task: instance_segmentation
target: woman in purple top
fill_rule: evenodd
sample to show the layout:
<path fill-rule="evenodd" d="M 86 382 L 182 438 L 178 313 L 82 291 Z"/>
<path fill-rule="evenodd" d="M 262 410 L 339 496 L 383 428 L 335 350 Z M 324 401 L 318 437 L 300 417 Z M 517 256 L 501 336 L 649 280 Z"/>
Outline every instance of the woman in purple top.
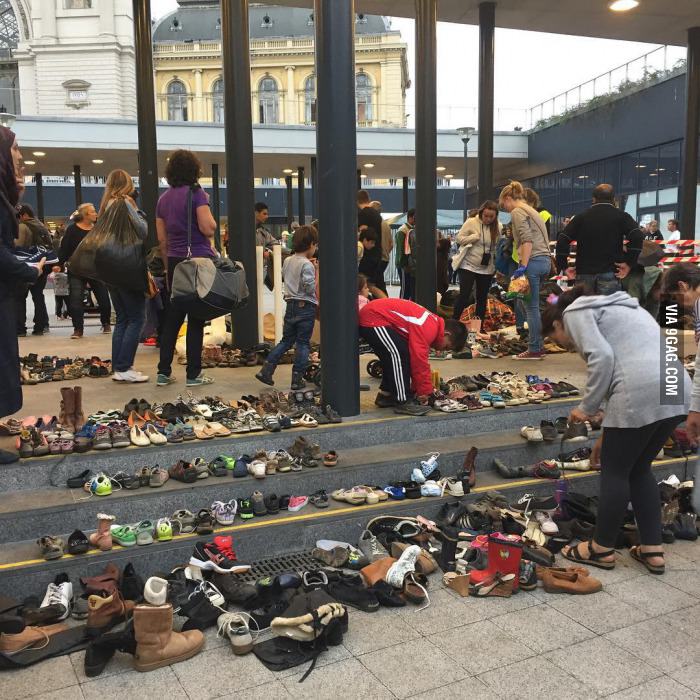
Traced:
<path fill-rule="evenodd" d="M 170 189 L 159 198 L 156 210 L 156 225 L 161 254 L 167 274 L 166 280 L 169 291 L 176 265 L 188 258 L 188 195 L 192 193 L 191 245 L 190 250 L 191 258 L 214 257 L 212 242 L 217 226 L 209 207 L 209 198 L 198 182 L 203 167 L 196 155 L 190 151 L 181 149 L 171 153 L 165 173 Z M 174 382 L 171 366 L 179 330 L 187 317 L 186 351 L 187 357 L 186 385 L 190 387 L 213 383 L 213 379 L 203 374 L 201 370 L 201 357 L 203 341 L 204 320 L 192 318 L 172 303 L 167 308 L 160 340 L 160 357 L 156 386 L 166 386 Z"/>

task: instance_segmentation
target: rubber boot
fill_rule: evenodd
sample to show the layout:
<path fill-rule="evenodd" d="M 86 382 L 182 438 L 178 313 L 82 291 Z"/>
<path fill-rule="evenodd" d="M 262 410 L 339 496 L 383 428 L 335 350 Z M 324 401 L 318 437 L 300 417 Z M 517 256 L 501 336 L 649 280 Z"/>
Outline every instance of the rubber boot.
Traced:
<path fill-rule="evenodd" d="M 173 631 L 173 610 L 171 604 L 160 606 L 138 605 L 134 610 L 134 631 L 137 644 L 134 665 L 135 669 L 142 672 L 153 670 L 188 659 L 197 654 L 204 647 L 204 634 L 198 630 L 191 630 L 180 633 Z"/>
<path fill-rule="evenodd" d="M 303 373 L 293 372 L 292 375 L 291 390 L 298 391 L 302 390 L 306 387 L 306 383 L 303 376 Z"/>
<path fill-rule="evenodd" d="M 82 406 L 82 387 L 76 386 L 74 389 L 74 426 L 76 431 L 81 429 L 85 422 L 85 417 Z"/>
<path fill-rule="evenodd" d="M 62 398 L 59 416 L 59 421 L 61 425 L 71 432 L 76 433 L 75 420 L 75 393 L 73 388 L 61 388 L 61 394 Z"/>
<path fill-rule="evenodd" d="M 86 634 L 90 637 L 97 637 L 121 622 L 125 621 L 131 614 L 135 606 L 134 601 L 124 600 L 115 585 L 109 592 L 105 591 L 101 594 L 93 594 L 88 597 L 88 616 L 86 624 Z"/>
<path fill-rule="evenodd" d="M 275 370 L 275 366 L 267 362 L 265 362 L 261 369 L 255 376 L 258 380 L 265 384 L 270 386 L 274 386 L 274 382 L 273 375 Z"/>
<path fill-rule="evenodd" d="M 98 522 L 97 531 L 89 535 L 89 541 L 92 546 L 101 550 L 102 551 L 108 551 L 112 549 L 112 540 L 110 528 L 112 523 L 115 521 L 115 516 L 99 513 L 97 514 Z"/>

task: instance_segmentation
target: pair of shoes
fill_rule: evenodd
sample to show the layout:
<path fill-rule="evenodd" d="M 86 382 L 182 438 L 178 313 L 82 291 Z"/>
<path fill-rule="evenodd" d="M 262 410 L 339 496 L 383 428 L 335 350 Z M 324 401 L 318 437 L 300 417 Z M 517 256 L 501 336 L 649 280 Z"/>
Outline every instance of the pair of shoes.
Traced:
<path fill-rule="evenodd" d="M 114 371 L 112 377 L 113 381 L 125 383 L 143 383 L 149 381 L 149 377 L 134 369 L 130 369 L 122 372 Z"/>

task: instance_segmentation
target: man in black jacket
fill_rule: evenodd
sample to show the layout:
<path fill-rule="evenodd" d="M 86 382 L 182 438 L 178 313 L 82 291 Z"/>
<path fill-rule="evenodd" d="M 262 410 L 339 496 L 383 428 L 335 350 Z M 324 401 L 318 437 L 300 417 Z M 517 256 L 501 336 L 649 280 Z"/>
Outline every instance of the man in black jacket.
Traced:
<path fill-rule="evenodd" d="M 557 268 L 561 271 L 567 267 L 567 259 L 571 242 L 576 240 L 576 281 L 584 284 L 595 294 L 608 295 L 620 290 L 621 286 L 620 280 L 625 277 L 636 262 L 642 248 L 642 235 L 636 222 L 630 215 L 615 206 L 613 187 L 608 184 L 600 184 L 593 191 L 593 205 L 583 213 L 576 215 L 559 235 L 556 248 Z"/>

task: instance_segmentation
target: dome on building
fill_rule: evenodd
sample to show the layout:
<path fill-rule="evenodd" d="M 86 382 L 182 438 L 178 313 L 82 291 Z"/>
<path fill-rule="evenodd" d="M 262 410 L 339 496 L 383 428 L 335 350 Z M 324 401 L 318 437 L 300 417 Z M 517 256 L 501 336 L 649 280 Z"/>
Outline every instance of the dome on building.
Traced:
<path fill-rule="evenodd" d="M 179 9 L 164 16 L 153 27 L 153 43 L 221 40 L 221 35 L 219 2 L 211 0 L 179 0 Z M 263 5 L 252 5 L 249 10 L 249 35 L 251 39 L 258 39 L 288 37 L 312 37 L 314 33 L 313 13 L 310 9 Z M 382 34 L 391 30 L 385 17 L 358 13 L 355 28 L 356 34 Z"/>

